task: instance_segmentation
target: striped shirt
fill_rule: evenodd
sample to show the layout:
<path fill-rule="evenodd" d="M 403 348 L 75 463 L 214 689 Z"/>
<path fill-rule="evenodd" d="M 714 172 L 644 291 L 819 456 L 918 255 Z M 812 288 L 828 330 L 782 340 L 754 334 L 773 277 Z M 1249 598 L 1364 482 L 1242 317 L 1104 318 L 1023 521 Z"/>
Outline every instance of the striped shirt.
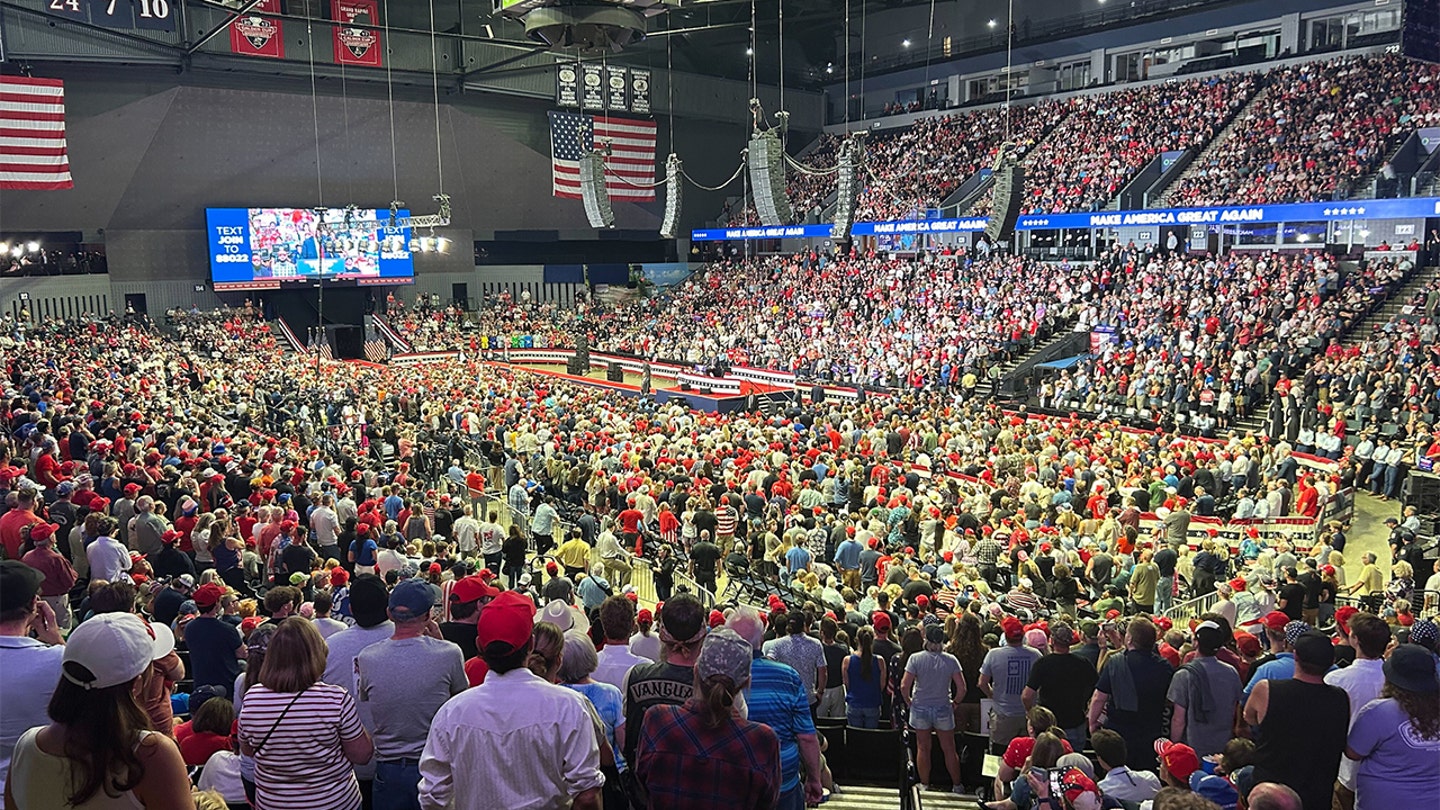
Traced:
<path fill-rule="evenodd" d="M 257 804 L 267 810 L 356 810 L 362 799 L 351 763 L 345 758 L 340 744 L 364 734 L 352 696 L 340 687 L 319 682 L 299 695 L 275 692 L 258 683 L 246 692 L 239 720 L 239 738 L 248 746 L 261 748 L 256 755 Z"/>
<path fill-rule="evenodd" d="M 734 507 L 726 503 L 715 511 L 717 522 L 716 531 L 717 537 L 732 537 L 736 531 L 739 516 Z"/>
<path fill-rule="evenodd" d="M 788 665 L 756 656 L 752 663 L 751 683 L 744 692 L 748 706 L 748 719 L 771 727 L 778 736 L 782 777 L 781 794 L 794 789 L 800 784 L 801 756 L 797 740 L 799 736 L 816 733 L 806 693 L 798 673 Z"/>

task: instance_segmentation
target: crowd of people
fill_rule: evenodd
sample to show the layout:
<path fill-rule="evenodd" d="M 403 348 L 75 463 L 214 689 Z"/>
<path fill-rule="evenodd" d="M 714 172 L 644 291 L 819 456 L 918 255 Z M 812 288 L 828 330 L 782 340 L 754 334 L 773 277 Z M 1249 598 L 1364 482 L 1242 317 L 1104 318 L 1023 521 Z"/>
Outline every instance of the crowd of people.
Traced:
<path fill-rule="evenodd" d="M 1134 175 L 1163 152 L 1201 148 L 1217 135 L 1229 119 L 1249 101 L 1259 87 L 1260 79 L 1253 73 L 1237 73 L 1202 79 L 1179 80 L 1100 94 L 1077 96 L 1064 104 L 1064 116 L 1041 150 L 1032 151 L 1024 158 L 1025 188 L 1021 211 L 1030 214 L 1063 213 L 1100 210 L 1113 200 Z M 966 213 L 971 216 L 986 216 L 992 211 L 992 199 L 989 194 Z"/>
<path fill-rule="evenodd" d="M 1315 384 L 1306 389 L 1311 361 L 1345 351 L 1334 339 L 1401 284 L 1413 267 L 1406 261 L 1375 261 L 1346 272 L 1325 253 L 1308 251 L 1290 254 L 1230 255 L 1222 259 L 1180 254 L 1151 254 L 1142 266 L 1137 260 L 1118 269 L 1120 293 L 1108 298 L 1092 323 L 1110 338 L 1052 381 L 1042 384 L 1041 405 L 1079 403 L 1078 409 L 1088 412 L 1135 410 L 1182 416 L 1204 436 L 1223 435 L 1231 424 L 1270 404 L 1266 434 L 1303 445 L 1303 451 L 1339 459 L 1346 432 L 1343 417 L 1338 432 L 1301 415 L 1300 402 L 1319 401 Z M 1337 441 L 1321 441 L 1315 431 L 1323 431 Z M 1298 442 L 1300 429 L 1311 431 L 1306 441 Z"/>
<path fill-rule="evenodd" d="M 1008 138 L 1027 166 L 1023 213 L 1066 213 L 1104 209 L 1141 168 L 1163 152 L 1187 149 L 1200 153 L 1257 94 L 1265 94 L 1229 134 L 1165 193 L 1171 206 L 1206 206 L 1326 200 L 1378 169 L 1407 135 L 1421 128 L 1440 125 L 1440 69 L 1393 54 L 1342 57 L 1249 72 L 1176 80 L 1052 100 L 931 116 L 870 138 L 857 217 L 861 222 L 913 218 L 935 208 L 966 178 L 993 163 L 997 147 Z M 797 222 L 821 212 L 835 187 L 834 175 L 790 170 L 786 184 Z M 831 168 L 839 137 L 826 134 L 805 161 L 811 168 Z M 760 224 L 748 201 L 738 211 L 726 210 L 720 219 L 731 227 Z M 984 217 L 992 210 L 991 196 L 987 192 L 965 214 Z M 1043 139 L 1045 150 L 1031 148 Z"/>
<path fill-rule="evenodd" d="M 826 764 L 817 717 L 908 727 L 917 735 L 919 779 L 946 785 L 927 758 L 938 744 L 952 785 L 964 788 L 953 729 L 977 724 L 979 696 L 992 698 L 991 743 L 1009 753 L 1011 804 L 1030 808 L 1053 787 L 1030 777 L 1050 760 L 1052 727 L 1074 748 L 1088 736 L 1100 760 L 1065 776 L 1097 805 L 1121 775 L 1208 795 L 1286 789 L 1329 797 L 1349 725 L 1360 807 L 1394 791 L 1431 791 L 1434 772 L 1405 765 L 1434 751 L 1435 627 L 1402 603 L 1430 573 L 1396 564 L 1396 587 L 1371 557 L 1354 580 L 1367 614 L 1342 605 L 1344 527 L 1332 527 L 1307 555 L 1255 533 L 1234 557 L 1208 539 L 1191 548 L 1188 523 L 1240 476 L 1230 459 L 1253 454 L 1244 483 L 1301 489 L 1304 514 L 1356 472 L 1343 466 L 1332 481 L 1299 472 L 1284 442 L 1271 447 L 1237 436 L 1222 455 L 1182 436 L 1134 434 L 1088 419 L 1035 419 L 932 392 L 856 404 L 818 403 L 771 418 L 616 401 L 602 391 L 459 359 L 384 369 L 221 351 L 122 322 L 16 324 L 4 349 L 8 383 L 0 658 L 8 797 L 18 807 L 91 806 L 103 796 L 163 808 L 195 806 L 189 779 L 233 805 L 284 808 L 565 806 L 675 806 L 704 798 L 721 806 L 800 807 L 844 786 Z M 1316 692 L 1306 679 L 1321 655 L 1376 659 L 1365 616 L 1383 625 L 1389 703 Z M 1239 756 L 1227 785 L 1192 783 L 1180 763 L 1229 748 L 1232 731 L 1255 742 L 1248 787 Z M 1229 686 L 1171 683 L 1210 676 L 1182 659 L 1208 651 L 1246 667 L 1245 724 L 1233 729 Z M 1338 735 L 1296 735 L 1294 708 L 1301 699 L 1345 709 Z M 1218 593 L 1209 628 L 1167 618 L 1176 599 Z M 776 583 L 761 612 L 718 584 L 749 575 Z M 654 607 L 626 580 L 640 556 L 654 573 Z M 1079 720 L 1070 674 L 1097 648 Z M 527 518 L 500 528 L 500 504 Z M 1313 631 L 1340 627 L 1340 646 Z M 1163 518 L 1142 532 L 1142 512 Z"/>
<path fill-rule="evenodd" d="M 1404 138 L 1419 128 L 1440 125 L 1440 67 L 1409 60 L 1395 53 L 1298 64 L 1272 70 L 1266 75 L 1267 95 L 1240 120 L 1233 135 L 1192 168 L 1165 197 L 1172 206 L 1204 206 L 1326 200 L 1355 181 L 1377 170 Z"/>

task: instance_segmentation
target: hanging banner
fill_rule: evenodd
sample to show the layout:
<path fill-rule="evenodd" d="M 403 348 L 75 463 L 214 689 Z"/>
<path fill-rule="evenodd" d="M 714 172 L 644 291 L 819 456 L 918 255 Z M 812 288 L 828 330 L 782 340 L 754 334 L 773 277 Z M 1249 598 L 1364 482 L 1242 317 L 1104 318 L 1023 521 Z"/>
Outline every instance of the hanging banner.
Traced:
<path fill-rule="evenodd" d="M 378 0 L 332 0 L 332 18 L 337 24 L 334 29 L 334 43 L 335 59 L 338 64 L 382 67 L 383 46 L 377 29 L 369 27 L 378 24 Z"/>
<path fill-rule="evenodd" d="M 629 112 L 629 90 L 627 68 L 620 66 L 608 66 L 606 80 L 606 107 L 608 111 Z"/>
<path fill-rule="evenodd" d="M 584 111 L 603 111 L 605 107 L 605 92 L 602 66 L 598 64 L 583 64 L 581 68 L 582 87 L 581 92 L 581 106 Z"/>
<path fill-rule="evenodd" d="M 283 13 L 280 0 L 261 0 L 250 12 L 240 16 L 230 25 L 230 36 L 232 52 L 238 55 L 266 57 L 279 59 L 284 57 L 284 42 L 281 19 L 260 16 L 264 13 L 278 14 Z"/>
<path fill-rule="evenodd" d="M 579 64 L 569 62 L 562 62 L 557 64 L 556 75 L 556 93 L 555 98 L 557 106 L 564 108 L 576 108 L 580 107 L 579 96 Z"/>
<path fill-rule="evenodd" d="M 650 91 L 651 71 L 647 69 L 640 69 L 636 68 L 631 70 L 631 92 L 630 107 L 631 111 L 637 114 L 647 115 L 651 113 Z"/>

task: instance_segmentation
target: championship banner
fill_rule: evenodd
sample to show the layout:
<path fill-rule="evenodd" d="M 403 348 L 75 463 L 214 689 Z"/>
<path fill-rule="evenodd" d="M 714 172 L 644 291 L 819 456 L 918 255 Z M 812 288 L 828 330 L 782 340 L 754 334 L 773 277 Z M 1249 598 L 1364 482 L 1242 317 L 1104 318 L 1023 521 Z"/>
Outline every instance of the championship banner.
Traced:
<path fill-rule="evenodd" d="M 651 71 L 647 69 L 632 68 L 631 73 L 631 87 L 630 110 L 636 114 L 647 115 L 651 113 L 650 91 L 651 85 Z"/>
<path fill-rule="evenodd" d="M 579 64 L 571 62 L 559 62 L 556 67 L 556 94 L 555 98 L 557 106 L 567 108 L 576 108 L 580 107 L 579 84 Z"/>
<path fill-rule="evenodd" d="M 610 111 L 629 112 L 629 92 L 628 71 L 626 67 L 620 66 L 607 66 L 606 99 L 606 109 Z"/>
<path fill-rule="evenodd" d="M 582 64 L 581 69 L 582 86 L 581 91 L 581 109 L 588 111 L 603 111 L 605 107 L 605 100 L 606 96 L 603 75 L 603 66 L 596 64 Z"/>
<path fill-rule="evenodd" d="M 284 55 L 284 40 L 281 20 L 260 16 L 264 13 L 282 14 L 281 0 L 261 0 L 249 13 L 240 16 L 230 25 L 230 36 L 232 52 L 238 55 L 253 56 L 282 59 Z"/>
<path fill-rule="evenodd" d="M 337 24 L 334 29 L 334 49 L 336 62 L 340 64 L 378 67 L 382 66 L 383 44 L 380 40 L 379 32 L 373 27 L 357 27 L 378 25 L 378 0 L 332 0 L 332 18 Z"/>

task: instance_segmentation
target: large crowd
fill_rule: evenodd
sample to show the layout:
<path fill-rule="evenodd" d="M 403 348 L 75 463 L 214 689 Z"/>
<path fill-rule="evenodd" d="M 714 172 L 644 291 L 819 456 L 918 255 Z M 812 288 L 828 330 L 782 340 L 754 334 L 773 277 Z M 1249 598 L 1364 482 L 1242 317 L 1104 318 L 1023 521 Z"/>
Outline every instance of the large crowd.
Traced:
<path fill-rule="evenodd" d="M 893 760 L 921 790 L 983 795 L 986 810 L 1400 809 L 1440 795 L 1440 582 L 1414 506 L 1387 518 L 1389 554 L 1351 548 L 1353 490 L 1396 499 L 1409 468 L 1440 455 L 1430 424 L 1438 389 L 1434 281 L 1352 348 L 1335 341 L 1414 270 L 1401 261 L 1369 261 L 1348 272 L 1318 251 L 1196 258 L 1118 245 L 1087 265 L 943 250 L 914 257 L 811 252 L 716 263 L 659 297 L 615 306 L 585 298 L 572 308 L 500 295 L 474 319 L 454 308 L 388 307 L 388 325 L 416 350 L 453 350 L 427 362 L 388 366 L 285 354 L 255 308 L 174 317 L 162 333 L 141 316 L 60 320 L 0 315 L 4 397 L 0 458 L 0 769 L 6 810 L 135 807 L 163 810 L 802 809 L 850 788 L 839 752 L 851 730 L 892 729 Z M 1269 80 L 1269 119 L 1238 137 L 1273 141 L 1273 155 L 1235 152 L 1184 194 L 1251 198 L 1257 171 L 1277 176 L 1271 194 L 1300 197 L 1368 169 L 1402 129 L 1434 122 L 1433 74 L 1381 58 L 1145 87 L 1016 111 L 1031 211 L 1098 208 L 1159 151 L 1201 146 Z M 774 411 L 708 413 L 491 362 L 510 348 L 578 345 L 698 366 L 755 365 L 872 390 L 873 396 L 791 398 Z M 996 112 L 934 118 L 870 145 L 881 174 L 865 183 L 863 216 L 893 217 L 936 204 L 1000 146 Z M 1003 407 L 979 386 L 1027 349 L 1071 327 L 1096 333 L 1096 351 L 1037 390 L 1042 413 Z M 1153 429 L 1132 430 L 1111 419 L 1129 409 L 1155 413 Z M 813 210 L 830 192 L 814 178 L 792 191 Z M 1259 435 L 1231 425 L 1264 405 L 1269 420 Z M 1297 173 L 1289 149 L 1319 156 Z"/>
<path fill-rule="evenodd" d="M 1025 185 L 1021 212 L 1035 214 L 1101 210 L 1116 197 L 1133 176 L 1163 152 L 1203 148 L 1256 92 L 1260 80 L 1253 74 L 1227 74 L 1218 77 L 1177 81 L 1073 98 L 1067 103 L 1065 116 L 1041 150 L 1033 151 L 1024 159 Z M 991 212 L 992 198 L 989 194 L 966 214 L 981 217 Z"/>
<path fill-rule="evenodd" d="M 1325 254 L 1310 251 L 1285 255 L 1231 255 L 1225 259 L 1153 253 L 1145 264 L 1126 265 L 1120 294 L 1108 298 L 1093 324 L 1107 331 L 1108 340 L 1041 389 L 1042 404 L 1079 402 L 1079 409 L 1089 412 L 1136 410 L 1184 415 L 1203 435 L 1220 435 L 1233 422 L 1273 402 L 1266 434 L 1296 440 L 1303 420 L 1311 429 L 1318 427 L 1286 403 L 1307 395 L 1295 383 L 1314 359 L 1343 351 L 1334 339 L 1400 285 L 1411 268 L 1408 262 L 1376 261 L 1347 272 Z M 1320 454 L 1338 459 L 1341 445 L 1326 443 Z M 1316 452 L 1322 441 L 1302 441 L 1304 452 Z M 1336 438 L 1344 442 L 1343 425 Z"/>
<path fill-rule="evenodd" d="M 1349 57 L 1277 68 L 1267 75 L 1267 95 L 1238 122 L 1235 133 L 1200 162 L 1165 197 L 1177 207 L 1326 200 L 1367 174 L 1377 171 L 1405 136 L 1423 127 L 1440 125 L 1440 68 L 1393 55 Z"/>
<path fill-rule="evenodd" d="M 1027 168 L 1023 212 L 1033 214 L 1090 211 L 1106 208 L 1138 171 L 1162 153 L 1188 149 L 1199 156 L 1250 101 L 1264 94 L 1229 133 L 1164 193 L 1174 207 L 1328 200 L 1381 168 L 1407 135 L 1422 128 L 1440 125 L 1440 69 L 1390 53 L 1293 64 L 1261 71 L 1170 81 L 1032 103 L 932 116 L 870 138 L 857 215 L 859 222 L 923 217 L 977 170 L 992 166 L 997 148 L 1008 137 Z M 804 162 L 816 172 L 790 170 L 786 186 L 798 222 L 822 211 L 834 190 L 834 153 L 840 139 L 827 133 Z M 738 211 L 726 210 L 720 220 L 731 226 L 760 224 L 748 201 Z M 965 214 L 985 217 L 992 209 L 991 193 L 985 192 Z"/>
<path fill-rule="evenodd" d="M 996 806 L 1036 807 L 1051 790 L 1072 807 L 1098 807 L 1132 787 L 1164 808 L 1167 788 L 1226 802 L 1294 791 L 1308 808 L 1339 784 L 1366 806 L 1392 796 L 1434 793 L 1435 770 L 1412 766 L 1437 749 L 1435 627 L 1409 601 L 1435 584 L 1401 524 L 1390 578 L 1373 555 L 1346 566 L 1344 526 L 1330 526 L 1308 550 L 1254 533 L 1233 553 L 1207 538 L 1192 545 L 1189 518 L 1246 489 L 1281 490 L 1279 514 L 1316 514 L 1359 470 L 1343 463 L 1333 474 L 1296 466 L 1288 445 L 1235 436 L 1223 452 L 1174 434 L 1143 435 L 1084 419 L 1032 418 L 930 391 L 861 404 L 818 403 L 771 418 L 617 401 L 600 391 L 460 359 L 386 369 L 225 351 L 211 325 L 172 339 L 135 323 L 8 323 L 3 348 L 8 377 L 1 655 L 7 795 L 16 807 L 93 806 L 109 797 L 165 809 L 212 801 L 265 808 L 675 806 L 801 807 L 845 786 L 823 756 L 824 718 L 912 729 L 923 785 L 995 789 Z M 955 729 L 978 730 L 980 697 L 992 700 L 989 743 L 1007 754 L 999 785 L 961 771 Z M 1177 599 L 1219 597 L 1194 626 L 1167 618 Z M 1036 776 L 1088 740 L 1097 757 L 1069 759 L 1056 785 Z M 627 579 L 642 564 L 653 571 L 654 606 Z M 719 587 L 757 578 L 774 584 L 768 595 Z M 229 320 L 217 332 L 234 336 L 252 327 Z M 1141 514 L 1163 518 L 1142 531 Z"/>

